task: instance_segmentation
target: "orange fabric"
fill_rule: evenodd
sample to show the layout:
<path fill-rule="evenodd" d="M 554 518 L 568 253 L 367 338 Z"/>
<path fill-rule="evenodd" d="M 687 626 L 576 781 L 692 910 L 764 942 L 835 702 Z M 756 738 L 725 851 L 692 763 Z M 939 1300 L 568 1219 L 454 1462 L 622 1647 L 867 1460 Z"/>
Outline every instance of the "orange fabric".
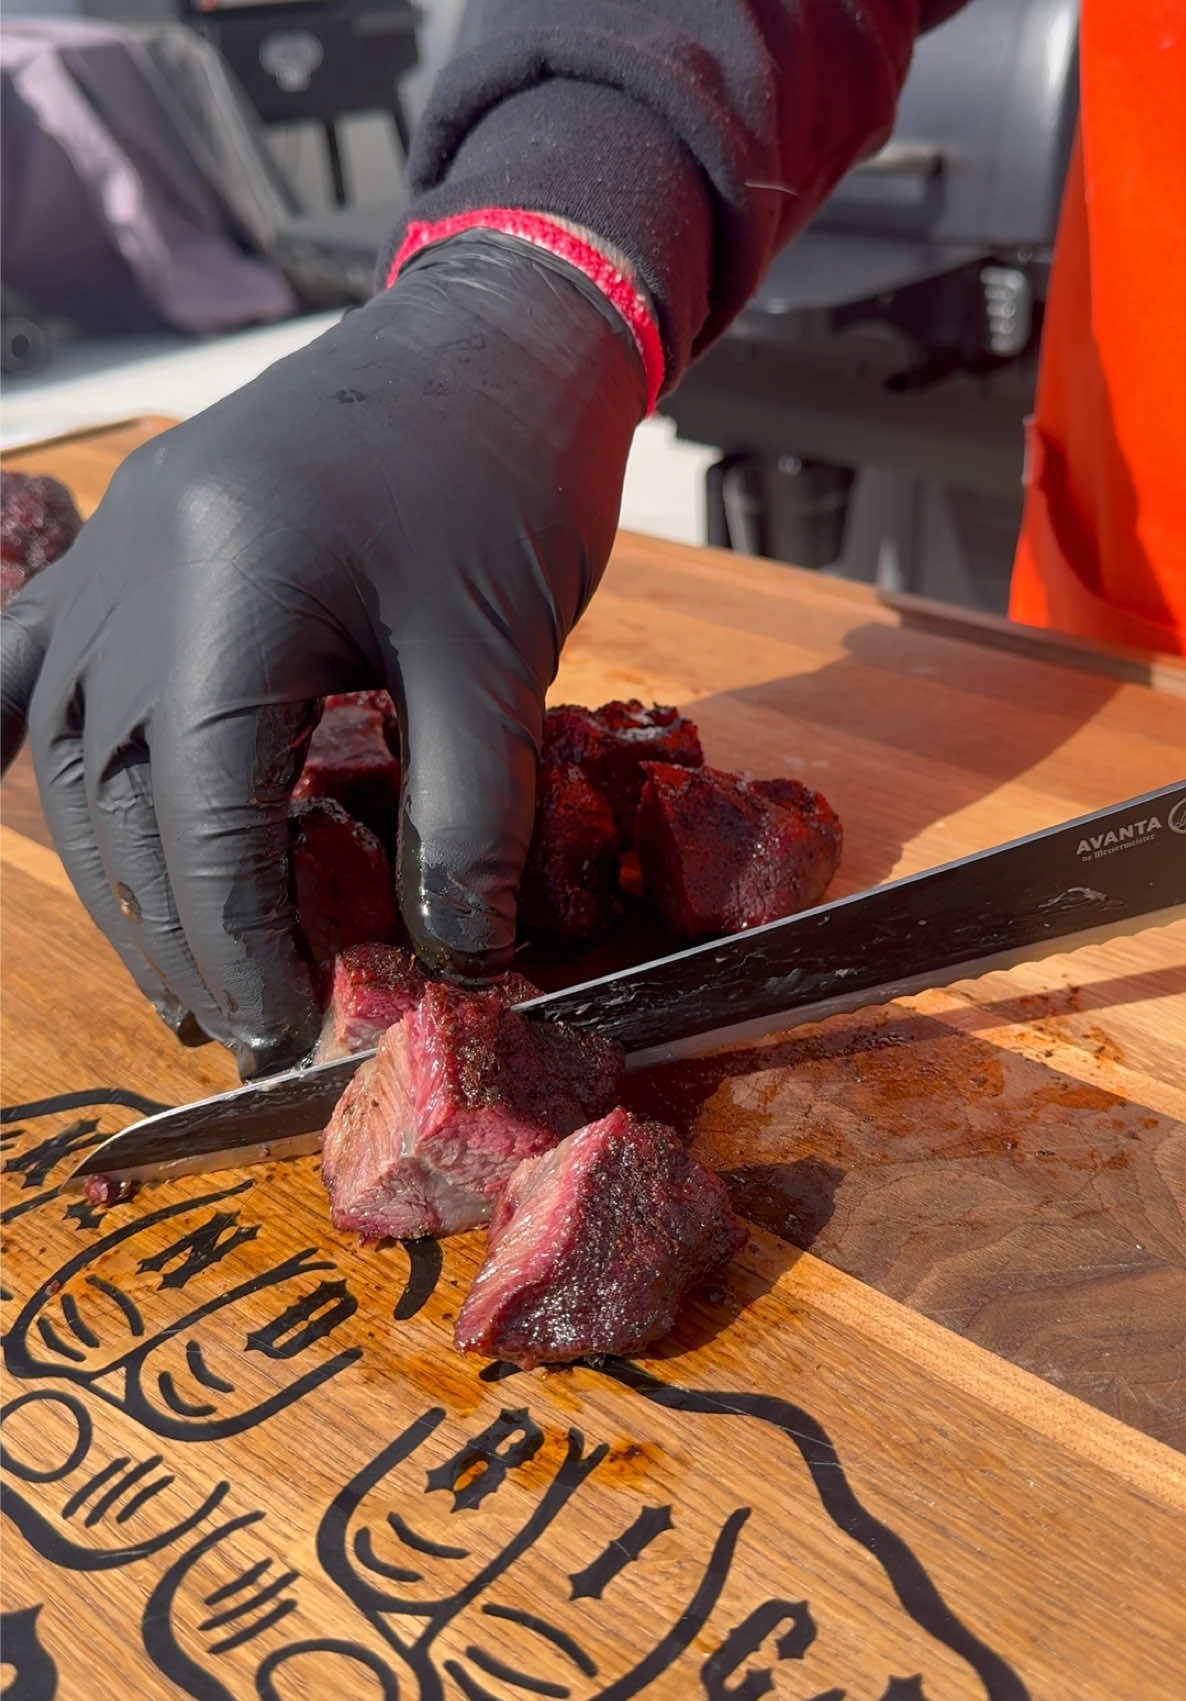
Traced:
<path fill-rule="evenodd" d="M 1012 583 L 1010 614 L 1017 620 L 1127 645 L 1186 654 L 1186 5 L 1176 0 L 1083 0 L 1081 28 L 1081 124 L 1062 211 L 1045 325 L 1035 415 L 1029 438 L 1025 512 Z"/>

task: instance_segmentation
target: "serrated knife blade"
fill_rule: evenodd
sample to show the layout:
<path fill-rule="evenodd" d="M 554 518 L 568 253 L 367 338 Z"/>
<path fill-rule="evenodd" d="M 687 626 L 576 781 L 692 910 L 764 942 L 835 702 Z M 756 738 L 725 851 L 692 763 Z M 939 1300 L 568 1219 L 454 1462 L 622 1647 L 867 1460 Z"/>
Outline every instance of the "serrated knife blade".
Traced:
<path fill-rule="evenodd" d="M 1014 841 L 801 913 L 517 1005 L 523 1015 L 592 1028 L 623 1046 L 631 1068 L 700 1054 L 855 1008 L 872 1005 L 1186 916 L 1186 780 Z M 144 1119 L 94 1148 L 66 1185 L 83 1185 L 89 1176 L 141 1180 L 235 1166 L 317 1150 L 321 1131 L 348 1081 L 373 1050 L 329 1063 L 305 1067 Z"/>

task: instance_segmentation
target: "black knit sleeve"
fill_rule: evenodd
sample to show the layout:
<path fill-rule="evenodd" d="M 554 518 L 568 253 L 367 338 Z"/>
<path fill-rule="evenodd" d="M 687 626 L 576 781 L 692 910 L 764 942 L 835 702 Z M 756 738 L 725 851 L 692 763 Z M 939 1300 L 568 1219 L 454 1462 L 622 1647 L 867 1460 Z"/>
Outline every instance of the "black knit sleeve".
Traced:
<path fill-rule="evenodd" d="M 809 220 L 841 175 L 888 136 L 916 34 L 959 8 L 959 0 L 633 0 L 472 0 L 459 52 L 438 79 L 413 145 L 411 221 L 434 221 L 487 206 L 526 208 L 579 223 L 628 256 L 656 306 L 671 385 L 691 358 L 718 335 L 756 288 L 772 255 Z M 392 239 L 394 254 L 408 225 L 406 221 Z"/>

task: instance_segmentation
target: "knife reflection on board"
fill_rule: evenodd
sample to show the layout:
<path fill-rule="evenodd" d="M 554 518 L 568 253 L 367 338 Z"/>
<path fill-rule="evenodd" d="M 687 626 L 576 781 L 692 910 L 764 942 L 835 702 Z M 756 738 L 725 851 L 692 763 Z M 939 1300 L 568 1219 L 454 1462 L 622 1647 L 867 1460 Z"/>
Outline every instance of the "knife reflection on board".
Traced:
<path fill-rule="evenodd" d="M 853 1009 L 880 1003 L 1186 916 L 1186 780 L 1083 817 L 865 892 L 516 1005 L 524 1016 L 590 1028 L 624 1047 L 630 1069 L 702 1054 Z M 372 1048 L 332 1062 L 304 1067 L 148 1117 L 94 1148 L 66 1184 L 78 1186 L 95 1175 L 119 1182 L 217 1170 L 317 1150 L 333 1107 Z"/>

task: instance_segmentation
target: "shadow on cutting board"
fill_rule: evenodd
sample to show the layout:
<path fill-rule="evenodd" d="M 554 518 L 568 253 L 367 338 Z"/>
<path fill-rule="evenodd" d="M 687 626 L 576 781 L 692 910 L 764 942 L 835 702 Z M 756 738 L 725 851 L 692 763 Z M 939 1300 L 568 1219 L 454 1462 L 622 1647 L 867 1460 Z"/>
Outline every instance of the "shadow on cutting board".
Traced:
<path fill-rule="evenodd" d="M 869 623 L 846 635 L 847 655 L 822 667 L 699 700 L 688 708 L 701 729 L 708 761 L 714 766 L 752 771 L 760 777 L 789 772 L 826 793 L 846 828 L 841 870 L 828 895 L 836 897 L 865 889 L 890 877 L 906 847 L 928 828 L 991 795 L 1037 767 L 1097 715 L 1118 689 L 1117 680 L 1064 667 L 1042 668 L 1007 652 L 892 625 Z M 1026 821 L 1014 805 L 1001 817 L 999 833 L 986 835 L 983 848 L 1053 823 Z"/>
<path fill-rule="evenodd" d="M 812 1244 L 833 1215 L 836 1193 L 846 1171 L 815 1156 L 783 1162 L 745 1164 L 719 1172 L 727 1187 L 734 1210 L 747 1221 L 769 1230 L 778 1238 L 762 1247 L 758 1259 L 747 1258 L 744 1249 L 726 1273 L 698 1288 L 681 1311 L 674 1330 L 654 1349 L 658 1357 L 674 1359 L 707 1346 L 741 1312 L 770 1290 Z"/>
<path fill-rule="evenodd" d="M 629 1082 L 630 1108 L 676 1125 L 701 1160 L 724 1176 L 739 1214 L 780 1238 L 788 1267 L 804 1249 L 1137 1428 L 1180 1448 L 1186 1447 L 1186 1383 L 1172 1372 L 1181 1360 L 1181 1317 L 1186 1314 L 1186 1126 L 1116 1091 L 942 1022 L 893 1005 L 844 1016 L 747 1048 L 642 1072 Z M 1043 1015 L 1039 1030 L 1059 1042 L 1059 1018 Z M 1095 1058 L 1096 1082 L 1107 1082 L 1111 1063 L 1106 1053 Z M 750 1277 L 739 1270 L 735 1297 L 748 1302 Z M 715 1326 L 712 1306 L 696 1311 L 698 1328 Z"/>

